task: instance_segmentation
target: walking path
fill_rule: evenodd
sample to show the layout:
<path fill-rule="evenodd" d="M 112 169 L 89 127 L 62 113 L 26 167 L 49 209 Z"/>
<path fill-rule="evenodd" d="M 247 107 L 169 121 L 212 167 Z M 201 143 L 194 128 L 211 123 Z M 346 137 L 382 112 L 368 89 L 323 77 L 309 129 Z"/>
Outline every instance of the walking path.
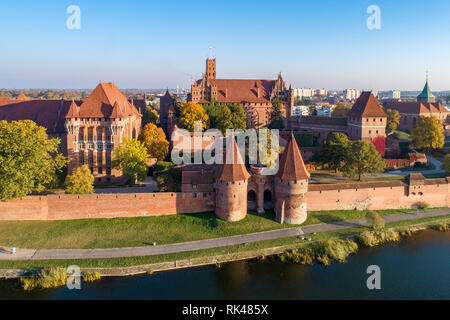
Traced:
<path fill-rule="evenodd" d="M 0 260 L 33 260 L 56 259 L 72 259 L 105 258 L 130 257 L 174 253 L 221 247 L 282 238 L 314 233 L 363 226 L 367 224 L 365 219 L 320 224 L 294 228 L 276 230 L 257 233 L 197 241 L 155 246 L 124 248 L 97 249 L 17 249 L 16 254 L 10 254 L 6 248 L 0 251 Z M 411 213 L 387 216 L 382 217 L 386 223 L 441 216 L 450 214 L 450 209 L 441 209 L 437 210 L 425 211 L 418 214 Z"/>

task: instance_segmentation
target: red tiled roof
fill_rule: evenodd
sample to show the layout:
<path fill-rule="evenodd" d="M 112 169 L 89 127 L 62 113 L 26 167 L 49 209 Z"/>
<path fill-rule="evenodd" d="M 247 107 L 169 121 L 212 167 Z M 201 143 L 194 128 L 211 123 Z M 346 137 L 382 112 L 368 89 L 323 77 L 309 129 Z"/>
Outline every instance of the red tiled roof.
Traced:
<path fill-rule="evenodd" d="M 302 158 L 301 153 L 296 140 L 293 135 L 292 135 L 288 145 L 282 155 L 279 165 L 279 170 L 276 176 L 283 180 L 295 181 L 309 179 L 310 175 L 306 168 Z"/>
<path fill-rule="evenodd" d="M 230 137 L 231 141 L 227 145 L 226 156 L 224 160 L 224 165 L 219 166 L 217 178 L 220 181 L 228 182 L 237 181 L 248 180 L 250 175 L 246 168 L 241 156 L 240 152 L 234 137 Z M 233 163 L 227 163 L 229 159 L 233 156 Z M 233 144 L 233 147 L 230 145 Z"/>
<path fill-rule="evenodd" d="M 377 100 L 371 92 L 363 92 L 357 100 L 352 108 L 348 114 L 348 115 L 352 115 L 362 117 L 388 117 L 384 111 Z"/>
<path fill-rule="evenodd" d="M 127 115 L 124 110 L 120 107 L 119 103 L 116 101 L 113 106 L 113 109 L 109 117 L 112 118 L 125 118 Z"/>
<path fill-rule="evenodd" d="M 438 113 L 443 112 L 445 113 L 449 111 L 440 103 L 436 103 L 404 102 L 397 101 L 393 102 L 386 102 L 386 109 L 392 109 L 396 110 L 400 113 L 418 114 L 416 115 L 427 113 Z"/>
<path fill-rule="evenodd" d="M 125 116 L 129 116 L 133 115 L 140 116 L 139 112 L 129 103 L 127 99 L 117 87 L 112 83 L 100 83 L 84 101 L 81 105 L 79 114 L 81 118 L 108 118 L 112 115 L 114 103 L 117 103 Z"/>
<path fill-rule="evenodd" d="M 79 117 L 79 113 L 78 106 L 74 103 L 76 102 L 72 102 L 66 115 L 65 118 L 77 118 Z"/>
<path fill-rule="evenodd" d="M 64 124 L 66 116 L 73 101 L 63 100 L 27 100 L 25 101 L 15 100 L 11 103 L 0 106 L 0 120 L 12 121 L 27 120 L 32 120 L 37 124 L 46 128 L 48 133 L 64 133 L 65 131 Z M 75 101 L 76 104 L 81 104 L 81 101 Z"/>
<path fill-rule="evenodd" d="M 276 80 L 262 80 L 240 79 L 216 79 L 211 81 L 212 84 L 216 84 L 217 88 L 217 102 L 231 103 L 252 102 L 269 103 L 271 98 L 270 95 L 275 85 Z M 258 94 L 258 87 L 259 89 L 259 97 Z"/>

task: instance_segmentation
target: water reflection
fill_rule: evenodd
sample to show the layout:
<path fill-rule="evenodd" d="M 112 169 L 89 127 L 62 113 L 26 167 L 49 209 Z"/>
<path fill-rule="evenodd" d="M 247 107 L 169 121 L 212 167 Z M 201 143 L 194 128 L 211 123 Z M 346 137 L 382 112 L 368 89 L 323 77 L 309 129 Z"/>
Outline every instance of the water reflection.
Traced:
<path fill-rule="evenodd" d="M 64 288 L 26 293 L 19 287 L 17 281 L 0 281 L 0 299 L 450 299 L 450 249 L 450 232 L 444 233 L 428 230 L 416 234 L 411 238 L 394 245 L 360 250 L 359 254 L 351 256 L 346 264 L 336 264 L 326 267 L 320 265 L 304 266 L 280 262 L 273 259 L 262 261 L 240 261 L 223 265 L 219 268 L 212 266 L 188 269 L 124 278 L 105 278 L 98 282 L 83 284 L 81 290 L 69 290 Z M 369 291 L 366 286 L 366 268 L 373 264 L 380 266 L 382 290 Z"/>

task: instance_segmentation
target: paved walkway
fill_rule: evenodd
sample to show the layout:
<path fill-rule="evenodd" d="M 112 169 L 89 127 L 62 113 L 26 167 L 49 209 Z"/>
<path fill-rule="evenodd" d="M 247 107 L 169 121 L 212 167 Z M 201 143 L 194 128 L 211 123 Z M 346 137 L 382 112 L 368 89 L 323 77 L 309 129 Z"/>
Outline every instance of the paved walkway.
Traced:
<path fill-rule="evenodd" d="M 305 226 L 296 228 L 283 229 L 229 237 L 164 245 L 143 247 L 125 248 L 97 249 L 17 249 L 16 254 L 13 255 L 9 253 L 9 248 L 0 249 L 0 260 L 32 260 L 55 259 L 76 259 L 130 257 L 174 253 L 214 248 L 275 239 L 296 236 L 303 234 L 310 234 L 316 232 L 323 232 L 361 226 L 366 224 L 365 219 L 354 220 Z M 413 213 L 385 216 L 383 217 L 386 223 L 424 218 L 441 216 L 450 214 L 450 209 L 441 209 L 422 212 L 417 215 Z"/>

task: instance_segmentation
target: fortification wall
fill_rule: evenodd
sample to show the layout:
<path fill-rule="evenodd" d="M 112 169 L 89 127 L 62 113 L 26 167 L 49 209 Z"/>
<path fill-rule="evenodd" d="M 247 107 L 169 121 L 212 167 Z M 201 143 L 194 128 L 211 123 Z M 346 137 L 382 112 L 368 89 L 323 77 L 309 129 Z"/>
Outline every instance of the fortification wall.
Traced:
<path fill-rule="evenodd" d="M 63 195 L 31 196 L 7 202 L 0 202 L 0 220 L 64 220 L 98 218 L 135 217 L 142 216 L 152 216 L 171 215 L 179 213 L 193 213 L 209 211 L 214 211 L 215 207 L 215 193 L 148 193 L 126 194 L 104 194 L 82 195 Z"/>
<path fill-rule="evenodd" d="M 386 187 L 379 184 L 374 187 L 369 187 L 363 184 L 353 188 L 348 188 L 338 185 L 321 189 L 322 186 L 310 186 L 310 190 L 306 193 L 308 209 L 310 211 L 335 210 L 362 210 L 367 209 L 378 210 L 389 209 L 412 208 L 416 207 L 419 203 L 424 202 L 428 203 L 432 207 L 442 207 L 450 205 L 449 188 L 449 184 L 438 184 L 415 186 L 417 187 L 404 185 L 393 186 L 386 183 Z"/>

